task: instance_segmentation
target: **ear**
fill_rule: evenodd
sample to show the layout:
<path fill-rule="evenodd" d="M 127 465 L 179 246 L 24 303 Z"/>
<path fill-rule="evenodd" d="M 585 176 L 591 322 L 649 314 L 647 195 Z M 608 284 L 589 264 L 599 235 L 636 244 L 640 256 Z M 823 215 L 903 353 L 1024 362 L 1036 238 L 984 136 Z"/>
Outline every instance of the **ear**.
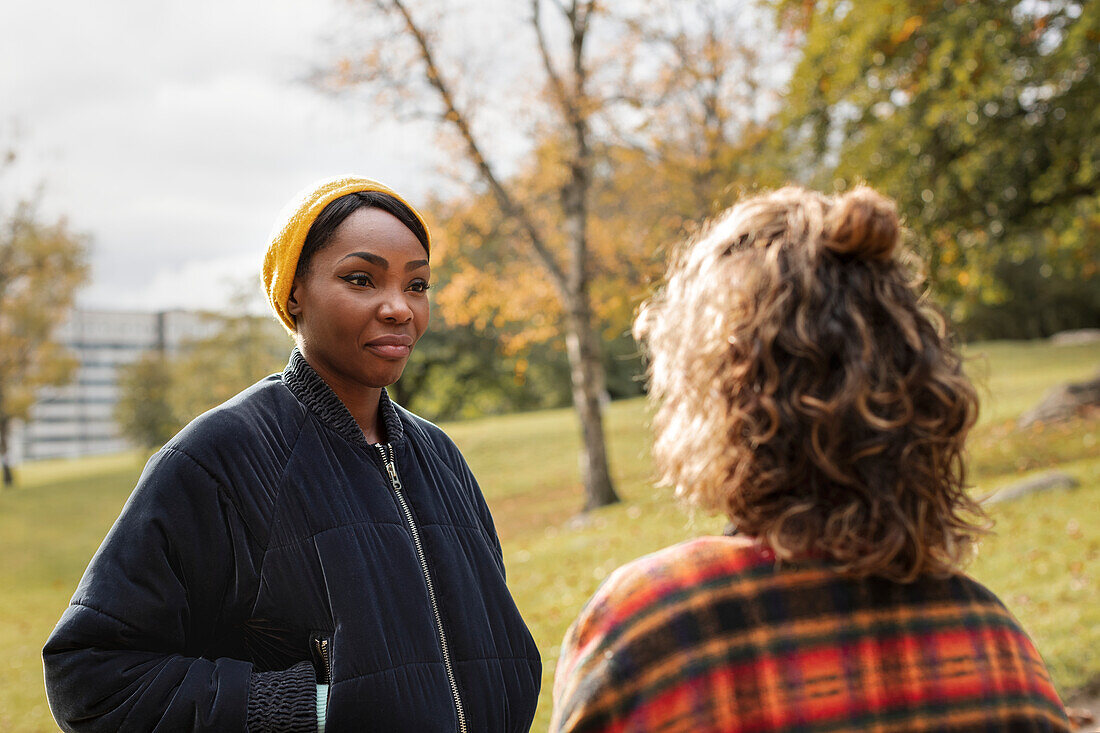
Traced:
<path fill-rule="evenodd" d="M 296 279 L 292 284 L 292 285 L 288 299 L 286 309 L 289 314 L 296 317 L 300 314 L 302 309 L 300 304 L 297 299 L 298 283 Z"/>

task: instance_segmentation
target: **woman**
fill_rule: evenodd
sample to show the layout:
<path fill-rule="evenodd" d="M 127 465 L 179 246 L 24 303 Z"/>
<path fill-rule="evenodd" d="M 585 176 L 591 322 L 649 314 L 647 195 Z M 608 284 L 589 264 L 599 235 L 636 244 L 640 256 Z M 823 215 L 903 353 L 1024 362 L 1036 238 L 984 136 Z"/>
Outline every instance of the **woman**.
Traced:
<path fill-rule="evenodd" d="M 865 187 L 836 198 L 789 187 L 741 202 L 672 261 L 666 287 L 642 309 L 634 328 L 651 353 L 651 396 L 655 403 L 655 461 L 679 495 L 705 510 L 726 513 L 735 529 L 731 536 L 698 538 L 634 561 L 614 573 L 586 606 L 566 636 L 556 673 L 553 731 L 1009 731 L 1068 731 L 1064 710 L 1036 648 L 994 594 L 958 571 L 984 519 L 981 510 L 965 492 L 964 440 L 976 417 L 977 399 L 937 316 L 929 312 L 899 246 L 899 224 L 894 204 Z"/>
<path fill-rule="evenodd" d="M 527 731 L 533 717 L 542 670 L 538 652 L 507 590 L 500 546 L 482 494 L 458 450 L 439 428 L 391 403 L 384 388 L 399 378 L 413 347 L 428 325 L 429 232 L 421 216 L 395 192 L 366 178 L 339 178 L 319 183 L 291 204 L 273 235 L 262 275 L 271 306 L 297 342 L 287 367 L 195 420 L 150 460 L 130 500 L 91 563 L 43 653 L 51 711 L 66 731 L 104 731 Z"/>

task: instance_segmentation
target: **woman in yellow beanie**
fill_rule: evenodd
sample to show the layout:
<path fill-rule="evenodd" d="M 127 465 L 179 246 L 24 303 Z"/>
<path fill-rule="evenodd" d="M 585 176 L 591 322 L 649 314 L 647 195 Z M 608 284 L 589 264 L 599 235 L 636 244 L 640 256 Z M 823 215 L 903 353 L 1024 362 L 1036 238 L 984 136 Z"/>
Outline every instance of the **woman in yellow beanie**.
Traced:
<path fill-rule="evenodd" d="M 64 730 L 357 731 L 527 731 L 533 717 L 542 673 L 538 651 L 507 590 L 500 544 L 479 487 L 455 445 L 439 428 L 392 403 L 384 388 L 396 381 L 429 320 L 430 236 L 422 216 L 395 192 L 369 179 L 346 177 L 319 182 L 294 200 L 275 228 L 264 264 L 263 281 L 274 312 L 296 339 L 288 367 L 193 421 L 150 460 L 133 495 L 99 550 L 44 650 L 47 691 L 53 714 Z"/>

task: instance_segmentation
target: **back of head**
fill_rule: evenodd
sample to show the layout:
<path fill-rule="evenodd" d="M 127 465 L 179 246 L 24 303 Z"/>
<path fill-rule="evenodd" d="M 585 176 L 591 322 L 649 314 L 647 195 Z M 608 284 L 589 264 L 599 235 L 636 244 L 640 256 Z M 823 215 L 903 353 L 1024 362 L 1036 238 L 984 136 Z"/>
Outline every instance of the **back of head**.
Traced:
<path fill-rule="evenodd" d="M 865 186 L 835 197 L 789 186 L 739 203 L 673 257 L 665 288 L 644 306 L 634 328 L 650 352 L 651 396 L 657 403 L 655 457 L 663 476 L 685 498 L 706 509 L 725 512 L 742 532 L 766 540 L 782 559 L 815 552 L 831 557 L 843 573 L 911 580 L 920 574 L 949 572 L 962 562 L 976 532 L 982 510 L 965 494 L 964 439 L 976 416 L 977 398 L 946 335 L 944 321 L 921 297 L 909 255 L 900 247 L 901 229 L 894 203 Z"/>

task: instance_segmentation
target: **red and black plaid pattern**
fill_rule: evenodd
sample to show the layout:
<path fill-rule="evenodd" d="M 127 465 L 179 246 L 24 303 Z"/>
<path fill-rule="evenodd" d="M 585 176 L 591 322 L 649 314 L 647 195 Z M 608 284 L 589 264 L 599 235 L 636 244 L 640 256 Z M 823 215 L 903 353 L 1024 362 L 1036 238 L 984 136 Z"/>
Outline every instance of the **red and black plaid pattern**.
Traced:
<path fill-rule="evenodd" d="M 850 580 L 836 575 L 822 560 L 777 566 L 771 552 L 744 539 L 709 537 L 681 544 L 635 561 L 615 572 L 584 609 L 566 636 L 556 672 L 552 731 L 588 732 L 649 731 L 704 733 L 708 731 L 1069 731 L 1064 709 L 1038 652 L 1011 615 L 992 593 L 964 575 L 901 584 L 883 579 Z"/>

